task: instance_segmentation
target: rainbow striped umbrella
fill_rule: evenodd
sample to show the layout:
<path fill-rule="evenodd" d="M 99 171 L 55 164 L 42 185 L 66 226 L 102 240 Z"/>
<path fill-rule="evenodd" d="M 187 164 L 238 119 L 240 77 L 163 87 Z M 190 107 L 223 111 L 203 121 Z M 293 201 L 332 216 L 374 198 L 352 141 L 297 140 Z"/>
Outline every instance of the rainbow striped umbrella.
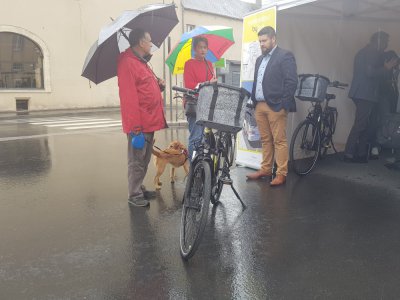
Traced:
<path fill-rule="evenodd" d="M 209 50 L 206 56 L 206 59 L 212 62 L 217 62 L 229 47 L 234 44 L 233 31 L 232 27 L 218 26 L 200 26 L 182 35 L 180 42 L 174 47 L 167 58 L 166 63 L 173 74 L 183 74 L 185 62 L 194 56 L 194 51 L 192 48 L 192 39 L 197 36 L 204 36 L 208 41 L 208 46 Z"/>

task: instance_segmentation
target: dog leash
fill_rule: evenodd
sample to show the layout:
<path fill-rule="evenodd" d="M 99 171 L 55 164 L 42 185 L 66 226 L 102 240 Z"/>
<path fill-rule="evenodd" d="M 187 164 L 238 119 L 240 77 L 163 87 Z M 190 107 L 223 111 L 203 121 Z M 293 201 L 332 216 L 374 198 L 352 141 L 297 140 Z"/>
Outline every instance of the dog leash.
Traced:
<path fill-rule="evenodd" d="M 161 149 L 146 139 L 145 140 L 147 143 L 152 144 L 152 147 L 155 148 L 160 151 L 166 154 L 176 156 L 180 156 L 181 154 L 185 154 L 186 158 L 187 161 L 188 157 L 188 153 L 186 153 L 187 151 L 182 150 L 182 152 L 178 154 L 172 154 L 165 151 Z"/>

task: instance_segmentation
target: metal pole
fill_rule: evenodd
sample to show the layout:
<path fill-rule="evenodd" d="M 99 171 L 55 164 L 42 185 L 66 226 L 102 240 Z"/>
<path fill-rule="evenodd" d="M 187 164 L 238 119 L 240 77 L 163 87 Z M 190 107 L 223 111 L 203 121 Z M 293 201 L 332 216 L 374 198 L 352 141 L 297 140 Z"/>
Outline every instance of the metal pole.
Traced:
<path fill-rule="evenodd" d="M 167 72 L 169 73 L 169 80 L 170 86 L 169 90 L 170 104 L 170 119 L 172 122 L 173 118 L 173 112 L 172 108 L 173 104 L 172 89 L 172 79 L 171 72 Z M 169 35 L 168 40 L 168 53 L 170 53 L 171 49 L 171 38 Z"/>
<path fill-rule="evenodd" d="M 165 40 L 163 43 L 163 78 L 162 78 L 165 82 L 166 78 L 166 71 L 165 67 L 166 69 L 165 62 L 166 58 L 165 49 L 166 48 L 165 45 Z M 164 89 L 163 94 L 164 110 L 166 110 L 166 89 Z M 163 0 L 163 5 L 165 2 L 165 0 Z"/>
<path fill-rule="evenodd" d="M 179 109 L 178 102 L 178 98 L 176 98 L 175 105 L 176 105 L 175 112 L 175 116 L 177 123 L 178 121 L 178 113 Z M 178 85 L 177 82 L 177 75 L 175 75 L 175 80 L 176 78 L 175 83 L 176 87 Z"/>

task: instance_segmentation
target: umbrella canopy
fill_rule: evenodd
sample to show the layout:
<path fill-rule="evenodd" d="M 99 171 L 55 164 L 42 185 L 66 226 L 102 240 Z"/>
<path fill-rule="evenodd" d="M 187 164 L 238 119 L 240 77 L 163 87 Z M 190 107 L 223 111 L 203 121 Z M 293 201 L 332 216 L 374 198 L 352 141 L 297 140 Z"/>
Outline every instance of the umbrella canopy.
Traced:
<path fill-rule="evenodd" d="M 177 17 L 174 4 L 151 4 L 143 7 L 135 11 L 125 11 L 115 20 L 110 24 L 101 30 L 97 41 L 93 44 L 88 53 L 83 67 L 82 76 L 87 78 L 96 84 L 100 83 L 117 75 L 117 67 L 118 57 L 120 53 L 128 48 L 129 44 L 124 40 L 123 33 L 128 36 L 130 31 L 136 28 L 142 28 L 150 33 L 153 43 L 156 47 L 160 47 L 164 40 L 179 21 Z"/>
<path fill-rule="evenodd" d="M 212 62 L 217 62 L 229 47 L 234 44 L 233 31 L 232 27 L 218 26 L 200 26 L 202 27 L 197 27 L 193 30 L 182 35 L 180 42 L 176 45 L 167 58 L 166 63 L 173 74 L 183 74 L 185 62 L 194 56 L 194 49 L 192 49 L 192 39 L 197 36 L 203 36 L 207 38 L 209 51 L 207 52 L 206 59 Z"/>

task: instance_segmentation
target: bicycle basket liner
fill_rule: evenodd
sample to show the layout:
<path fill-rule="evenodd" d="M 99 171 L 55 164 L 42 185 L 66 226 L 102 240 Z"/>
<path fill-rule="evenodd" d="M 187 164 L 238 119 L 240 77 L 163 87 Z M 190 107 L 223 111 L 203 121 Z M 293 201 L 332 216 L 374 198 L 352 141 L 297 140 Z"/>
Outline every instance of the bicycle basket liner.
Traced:
<path fill-rule="evenodd" d="M 328 78 L 320 75 L 300 74 L 297 89 L 295 94 L 296 98 L 297 98 L 303 101 L 310 101 L 321 102 L 325 100 L 327 89 L 330 82 Z"/>
<path fill-rule="evenodd" d="M 245 89 L 218 83 L 211 84 L 204 84 L 200 86 L 196 115 L 197 115 L 196 122 L 197 124 L 222 131 L 237 133 L 242 129 L 243 121 L 244 121 L 245 107 L 250 95 Z"/>

